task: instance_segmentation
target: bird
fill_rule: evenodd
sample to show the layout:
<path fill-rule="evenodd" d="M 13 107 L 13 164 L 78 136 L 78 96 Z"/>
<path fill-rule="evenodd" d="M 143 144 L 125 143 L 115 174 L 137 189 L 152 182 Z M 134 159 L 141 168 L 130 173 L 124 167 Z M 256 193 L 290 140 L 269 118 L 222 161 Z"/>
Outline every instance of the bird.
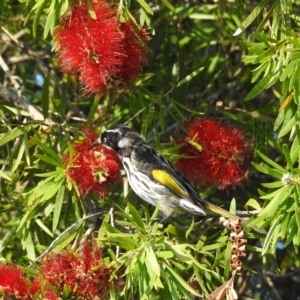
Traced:
<path fill-rule="evenodd" d="M 93 146 L 100 144 L 117 152 L 127 176 L 129 184 L 135 193 L 143 200 L 154 206 L 158 206 L 163 216 L 161 222 L 163 223 L 170 219 L 172 216 L 189 213 L 197 215 L 206 216 L 208 212 L 216 214 L 231 220 L 239 220 L 239 217 L 199 197 L 198 193 L 190 181 L 165 158 L 161 155 L 142 138 L 138 132 L 123 124 L 117 124 L 103 132 L 91 145 Z M 242 223 L 247 224 L 246 220 L 242 220 Z"/>

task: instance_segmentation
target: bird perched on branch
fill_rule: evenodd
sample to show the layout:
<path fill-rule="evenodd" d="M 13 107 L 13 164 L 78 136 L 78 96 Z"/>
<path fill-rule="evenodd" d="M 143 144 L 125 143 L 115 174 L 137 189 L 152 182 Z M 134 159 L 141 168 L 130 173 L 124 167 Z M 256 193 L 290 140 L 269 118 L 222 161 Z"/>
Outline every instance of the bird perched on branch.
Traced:
<path fill-rule="evenodd" d="M 192 184 L 166 159 L 158 153 L 134 130 L 125 125 L 118 124 L 103 132 L 93 144 L 94 145 L 101 144 L 117 152 L 121 160 L 127 175 L 130 186 L 140 198 L 154 206 L 158 205 L 159 209 L 163 215 L 162 223 L 174 214 L 178 214 L 188 212 L 194 214 L 205 216 L 208 212 L 212 212 L 235 221 L 240 218 L 223 209 L 205 200 L 201 199 Z"/>

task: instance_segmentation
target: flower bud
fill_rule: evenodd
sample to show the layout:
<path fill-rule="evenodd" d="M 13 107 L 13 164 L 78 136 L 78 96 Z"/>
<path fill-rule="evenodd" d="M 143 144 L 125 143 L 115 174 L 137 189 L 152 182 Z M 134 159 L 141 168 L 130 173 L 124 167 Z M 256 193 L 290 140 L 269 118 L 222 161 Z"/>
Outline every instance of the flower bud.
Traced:
<path fill-rule="evenodd" d="M 233 243 L 234 242 L 237 240 L 237 234 L 235 232 L 231 232 L 233 233 L 230 233 L 230 239 Z"/>
<path fill-rule="evenodd" d="M 237 242 L 238 247 L 242 246 L 243 245 L 247 244 L 247 240 L 245 239 L 238 239 Z"/>
<path fill-rule="evenodd" d="M 238 246 L 238 250 L 242 252 L 246 252 L 246 247 L 247 246 L 243 245 L 239 247 Z"/>
<path fill-rule="evenodd" d="M 245 237 L 245 233 L 242 229 L 237 235 L 238 238 L 240 239 Z"/>

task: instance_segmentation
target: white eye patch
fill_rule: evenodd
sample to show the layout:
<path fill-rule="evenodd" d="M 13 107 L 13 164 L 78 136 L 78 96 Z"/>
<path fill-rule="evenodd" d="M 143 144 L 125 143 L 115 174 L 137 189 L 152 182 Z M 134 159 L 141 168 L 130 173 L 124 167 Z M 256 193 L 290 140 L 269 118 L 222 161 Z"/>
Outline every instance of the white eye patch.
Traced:
<path fill-rule="evenodd" d="M 118 142 L 118 146 L 120 149 L 123 148 L 128 147 L 130 144 L 130 140 L 127 138 L 123 138 Z"/>
<path fill-rule="evenodd" d="M 106 132 L 116 132 L 120 133 L 120 129 L 107 129 Z"/>

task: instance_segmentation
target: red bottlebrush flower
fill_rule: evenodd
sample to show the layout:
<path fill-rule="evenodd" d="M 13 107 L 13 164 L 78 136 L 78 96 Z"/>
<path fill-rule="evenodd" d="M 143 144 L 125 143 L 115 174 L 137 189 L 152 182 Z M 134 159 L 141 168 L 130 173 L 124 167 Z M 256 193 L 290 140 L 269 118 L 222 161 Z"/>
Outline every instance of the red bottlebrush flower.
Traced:
<path fill-rule="evenodd" d="M 4 264 L 0 266 L 0 295 L 16 296 L 16 299 L 27 300 L 31 299 L 31 297 L 28 290 L 29 284 L 28 280 L 25 278 L 23 273 L 20 269 L 16 267 L 11 265 L 6 265 Z"/>
<path fill-rule="evenodd" d="M 146 28 L 140 29 L 135 26 L 131 21 L 128 21 L 120 24 L 120 29 L 124 36 L 123 40 L 124 46 L 124 51 L 125 57 L 124 57 L 122 66 L 117 75 L 120 78 L 124 81 L 125 85 L 127 85 L 133 80 L 137 78 L 141 72 L 141 67 L 147 64 L 146 49 L 143 44 L 150 39 Z"/>
<path fill-rule="evenodd" d="M 79 2 L 72 6 L 71 11 L 65 14 L 62 19 L 60 27 L 54 31 L 54 38 L 62 71 L 77 73 L 80 80 L 86 93 L 103 93 L 109 89 L 119 88 L 128 83 L 137 76 L 140 71 L 141 65 L 145 64 L 145 48 L 141 45 L 148 35 L 142 30 L 135 29 L 130 22 L 122 23 L 117 19 L 117 11 L 108 3 L 104 0 L 100 0 L 97 2 L 91 3 L 97 19 L 93 19 L 88 12 L 87 4 L 83 2 Z M 140 39 L 140 43 L 136 42 Z"/>
<path fill-rule="evenodd" d="M 221 186 L 223 189 L 229 186 L 234 186 L 240 183 L 245 177 L 246 169 L 249 163 L 250 149 L 249 143 L 245 139 L 244 133 L 235 128 L 220 123 L 212 119 L 200 119 L 188 124 L 187 128 L 188 134 L 186 138 L 184 146 L 180 149 L 180 153 L 195 158 L 181 158 L 175 163 L 175 167 L 184 174 L 191 181 L 198 184 L 208 186 Z"/>
<path fill-rule="evenodd" d="M 77 299 L 104 299 L 107 292 L 110 286 L 110 276 L 112 269 L 103 264 L 100 252 L 95 243 L 91 250 L 87 244 L 84 244 L 80 255 L 70 251 L 66 251 L 63 253 L 48 255 L 41 265 L 41 281 L 46 288 L 45 295 L 47 295 L 46 299 L 57 299 L 54 293 L 47 289 L 46 282 L 50 283 L 57 290 L 62 293 L 65 286 L 69 289 L 72 294 Z"/>
<path fill-rule="evenodd" d="M 65 173 L 70 180 L 77 185 L 82 195 L 85 195 L 89 192 L 94 192 L 103 197 L 109 190 L 114 183 L 120 180 L 120 162 L 117 153 L 101 145 L 97 145 L 91 148 L 92 143 L 98 138 L 97 134 L 93 132 L 88 128 L 84 128 L 85 140 L 81 142 L 77 142 L 73 143 L 73 147 L 74 153 L 72 159 L 69 154 L 64 157 L 66 169 Z"/>

